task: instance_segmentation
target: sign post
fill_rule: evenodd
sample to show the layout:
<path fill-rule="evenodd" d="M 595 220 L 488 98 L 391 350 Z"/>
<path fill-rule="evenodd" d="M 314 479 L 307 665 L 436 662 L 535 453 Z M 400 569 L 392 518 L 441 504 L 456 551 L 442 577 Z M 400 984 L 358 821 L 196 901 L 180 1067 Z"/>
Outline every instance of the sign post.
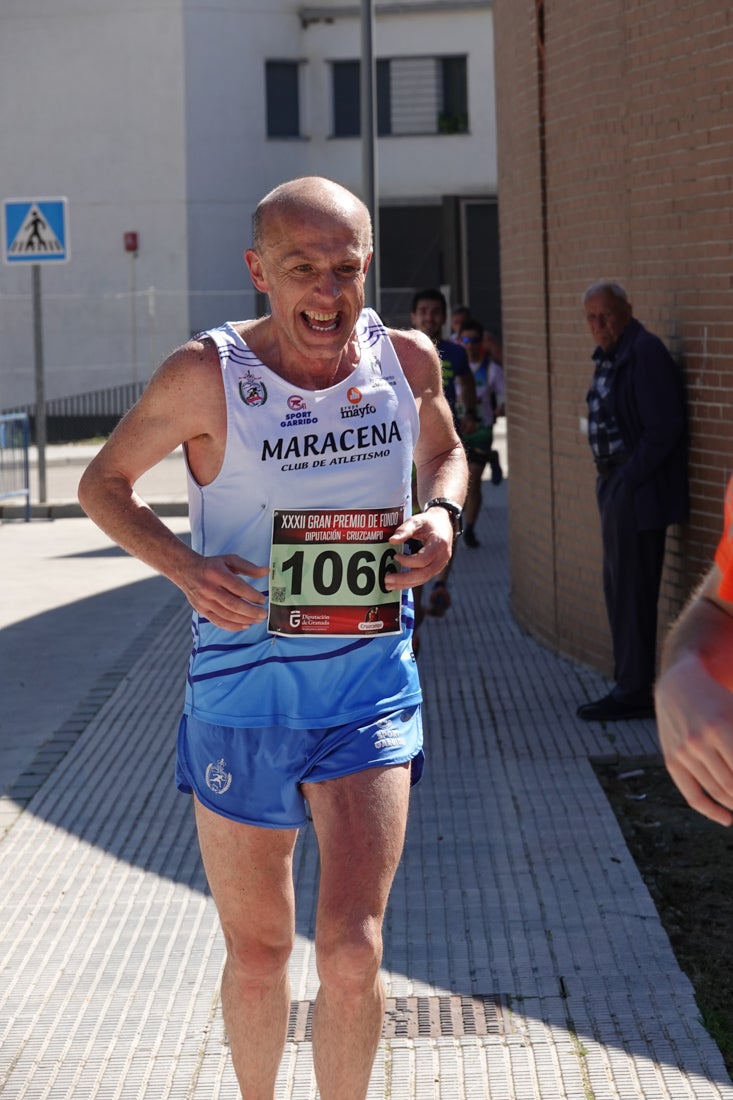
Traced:
<path fill-rule="evenodd" d="M 46 414 L 42 314 L 41 265 L 35 262 L 31 267 L 32 281 L 32 308 L 33 314 L 34 350 L 35 403 L 36 407 L 35 430 L 38 461 L 38 484 L 39 502 L 44 504 L 47 499 L 46 463 L 47 423 Z"/>
<path fill-rule="evenodd" d="M 6 264 L 31 264 L 33 326 L 34 332 L 35 404 L 35 430 L 38 459 L 39 502 L 44 503 L 47 499 L 46 476 L 46 444 L 47 440 L 42 318 L 41 264 L 65 262 L 69 259 L 66 218 L 66 198 L 6 199 L 3 204 L 4 259 Z"/>

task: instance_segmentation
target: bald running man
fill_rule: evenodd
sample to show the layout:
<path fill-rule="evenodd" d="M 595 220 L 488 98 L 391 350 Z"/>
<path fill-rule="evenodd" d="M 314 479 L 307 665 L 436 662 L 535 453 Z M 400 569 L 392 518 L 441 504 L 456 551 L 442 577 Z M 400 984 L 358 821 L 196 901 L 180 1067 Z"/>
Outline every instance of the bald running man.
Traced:
<path fill-rule="evenodd" d="M 320 985 L 313 1016 L 314 1063 L 322 1100 L 364 1100 L 383 1023 L 384 995 L 380 980 L 383 915 L 404 842 L 410 786 L 422 771 L 421 693 L 411 641 L 413 607 L 410 590 L 437 575 L 450 560 L 466 489 L 466 461 L 443 393 L 439 360 L 432 342 L 419 331 L 389 331 L 364 303 L 365 276 L 373 254 L 369 211 L 353 193 L 329 179 L 308 177 L 283 183 L 262 199 L 253 218 L 253 242 L 244 255 L 254 287 L 269 297 L 271 314 L 206 331 L 179 348 L 158 369 L 136 406 L 125 416 L 81 479 L 79 497 L 86 512 L 114 541 L 179 586 L 191 604 L 194 641 L 178 738 L 177 785 L 192 795 L 201 852 L 227 945 L 221 995 L 235 1071 L 245 1100 L 272 1100 L 291 1006 L 287 967 L 294 941 L 293 850 L 309 807 L 322 861 L 315 940 Z M 190 549 L 163 524 L 133 489 L 139 478 L 181 444 L 186 455 L 192 542 Z M 411 469 L 414 458 L 421 512 L 411 515 Z"/>

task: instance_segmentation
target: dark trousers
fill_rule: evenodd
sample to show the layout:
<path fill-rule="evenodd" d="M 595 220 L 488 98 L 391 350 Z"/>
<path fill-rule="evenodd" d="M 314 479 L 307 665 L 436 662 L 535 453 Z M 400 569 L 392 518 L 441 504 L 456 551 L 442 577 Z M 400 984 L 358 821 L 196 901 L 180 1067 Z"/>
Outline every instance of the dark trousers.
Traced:
<path fill-rule="evenodd" d="M 666 532 L 665 528 L 641 531 L 637 530 L 632 495 L 625 489 L 620 467 L 597 479 L 597 498 L 601 521 L 604 593 L 613 646 L 616 694 L 623 697 L 650 695 L 655 677 L 657 625 L 657 608 L 662 573 Z"/>

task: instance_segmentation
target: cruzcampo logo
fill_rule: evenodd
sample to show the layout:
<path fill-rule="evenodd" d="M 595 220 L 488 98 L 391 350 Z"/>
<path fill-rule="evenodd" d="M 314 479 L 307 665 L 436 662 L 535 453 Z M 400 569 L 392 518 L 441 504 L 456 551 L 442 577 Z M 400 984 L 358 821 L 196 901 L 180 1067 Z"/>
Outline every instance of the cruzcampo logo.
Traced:
<path fill-rule="evenodd" d="M 246 375 L 239 380 L 239 393 L 242 400 L 245 404 L 251 407 L 264 405 L 267 400 L 267 390 L 261 378 L 254 376 L 249 370 Z"/>

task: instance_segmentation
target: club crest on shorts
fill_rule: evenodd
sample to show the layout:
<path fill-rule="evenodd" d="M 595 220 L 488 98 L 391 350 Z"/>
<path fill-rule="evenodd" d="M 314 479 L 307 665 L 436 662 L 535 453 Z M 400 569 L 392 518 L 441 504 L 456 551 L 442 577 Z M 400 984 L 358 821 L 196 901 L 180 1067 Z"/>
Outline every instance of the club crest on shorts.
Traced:
<path fill-rule="evenodd" d="M 205 774 L 205 780 L 207 785 L 212 792 L 218 795 L 223 795 L 228 791 L 231 785 L 233 777 L 227 768 L 226 762 L 222 757 L 219 761 L 210 763 L 207 767 Z"/>

